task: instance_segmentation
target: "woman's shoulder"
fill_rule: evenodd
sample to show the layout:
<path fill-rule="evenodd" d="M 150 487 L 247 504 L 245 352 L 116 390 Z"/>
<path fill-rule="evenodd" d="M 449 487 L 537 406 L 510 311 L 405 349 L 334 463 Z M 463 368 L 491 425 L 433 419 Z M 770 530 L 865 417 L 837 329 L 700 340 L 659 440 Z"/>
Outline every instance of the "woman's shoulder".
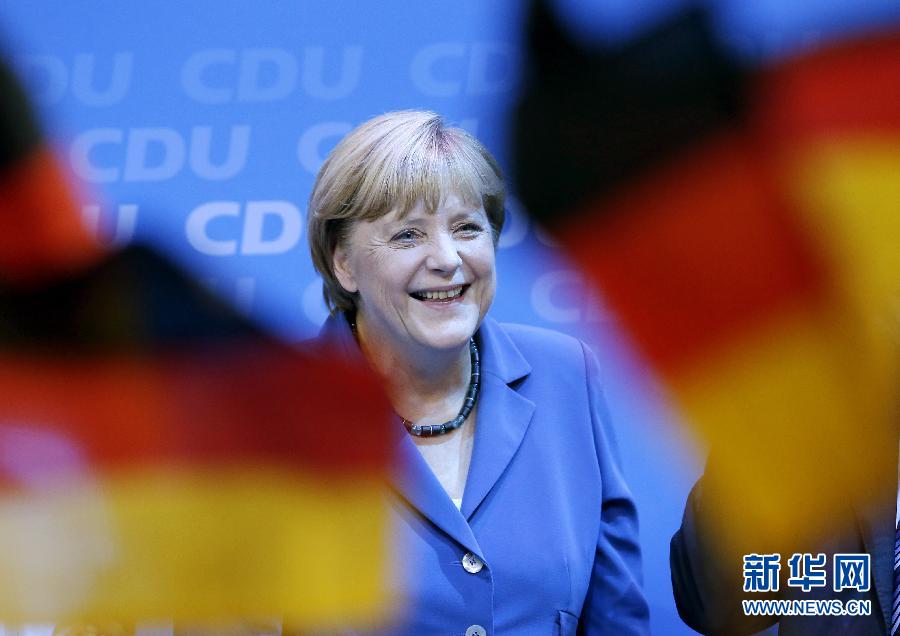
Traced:
<path fill-rule="evenodd" d="M 578 350 L 582 347 L 581 341 L 574 337 L 555 330 L 523 324 L 503 322 L 496 325 L 501 329 L 518 345 L 535 348 L 550 347 Z"/>
<path fill-rule="evenodd" d="M 513 323 L 495 323 L 496 327 L 506 335 L 519 351 L 524 358 L 534 367 L 570 368 L 574 371 L 584 371 L 586 355 L 591 355 L 586 345 L 577 338 L 554 330 L 528 325 Z"/>

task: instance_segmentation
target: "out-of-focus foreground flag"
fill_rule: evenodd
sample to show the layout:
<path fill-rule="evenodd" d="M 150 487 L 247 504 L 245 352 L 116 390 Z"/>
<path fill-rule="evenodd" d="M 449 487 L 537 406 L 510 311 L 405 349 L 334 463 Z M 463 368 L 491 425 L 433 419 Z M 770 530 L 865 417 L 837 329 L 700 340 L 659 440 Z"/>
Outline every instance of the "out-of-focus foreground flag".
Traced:
<path fill-rule="evenodd" d="M 323 350 L 295 351 L 268 338 L 149 249 L 135 248 L 104 255 L 80 226 L 76 204 L 53 157 L 39 135 L 17 83 L 5 68 L 0 76 L 0 412 L 0 622 L 90 620 L 131 622 L 144 619 L 183 620 L 197 624 L 272 618 L 300 627 L 371 623 L 389 608 L 384 585 L 387 553 L 383 483 L 389 468 L 389 405 L 368 374 Z"/>
<path fill-rule="evenodd" d="M 719 480 L 724 542 L 745 545 L 751 535 L 759 546 L 815 534 L 835 509 L 896 486 L 898 367 L 898 301 L 900 270 L 900 31 L 894 30 L 841 42 L 752 73 L 742 70 L 716 42 L 701 10 L 689 11 L 617 50 L 587 51 L 572 43 L 539 2 L 529 32 L 532 59 L 517 117 L 515 165 L 518 190 L 529 211 L 546 224 L 601 291 L 643 355 L 662 378 L 685 417 L 713 447 Z"/>

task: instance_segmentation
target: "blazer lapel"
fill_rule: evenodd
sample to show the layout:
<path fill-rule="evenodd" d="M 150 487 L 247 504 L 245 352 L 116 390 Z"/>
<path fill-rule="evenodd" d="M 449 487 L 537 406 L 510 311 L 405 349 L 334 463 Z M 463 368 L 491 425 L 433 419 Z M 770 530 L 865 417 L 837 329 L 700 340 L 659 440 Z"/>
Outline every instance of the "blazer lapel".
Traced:
<path fill-rule="evenodd" d="M 475 440 L 461 508 L 457 510 L 411 440 L 405 435 L 399 446 L 404 472 L 394 483 L 401 495 L 414 507 L 444 531 L 482 559 L 486 560 L 468 522 L 501 477 L 516 453 L 531 422 L 535 407 L 533 403 L 519 394 L 511 385 L 527 376 L 531 371 L 531 367 L 502 328 L 490 318 L 486 317 L 476 337 L 482 358 L 481 387 L 478 404 Z"/>
<path fill-rule="evenodd" d="M 484 555 L 468 524 L 451 500 L 409 436 L 404 430 L 396 445 L 398 465 L 391 477 L 391 484 L 400 496 L 438 528 L 470 551 L 484 560 Z"/>
<path fill-rule="evenodd" d="M 476 337 L 480 347 L 482 363 L 482 385 L 478 403 L 476 435 L 461 510 L 456 508 L 408 435 L 398 426 L 395 446 L 397 466 L 390 479 L 392 486 L 400 496 L 438 528 L 473 553 L 486 560 L 468 523 L 474 513 L 501 476 L 517 451 L 529 425 L 535 408 L 533 403 L 519 395 L 510 385 L 528 375 L 532 369 L 512 341 L 492 319 L 486 317 Z M 362 359 L 345 318 L 333 315 L 324 325 L 319 337 L 327 338 L 336 344 L 341 354 Z"/>
<path fill-rule="evenodd" d="M 467 478 L 461 510 L 464 517 L 469 520 L 502 475 L 517 451 L 530 424 L 535 407 L 533 403 L 520 395 L 499 378 L 489 375 L 484 375 L 485 402 L 479 406 L 478 421 L 469 473 Z"/>
<path fill-rule="evenodd" d="M 413 508 L 429 520 L 438 528 L 473 553 L 484 559 L 483 554 L 468 524 L 450 499 L 409 436 L 398 422 L 394 430 L 395 467 L 389 478 L 391 487 Z M 329 317 L 320 332 L 320 338 L 329 341 L 338 354 L 364 363 L 364 359 L 345 318 L 339 315 Z"/>
<path fill-rule="evenodd" d="M 510 385 L 528 375 L 532 369 L 506 333 L 492 320 L 486 318 L 479 332 L 482 355 L 482 390 L 479 400 L 474 447 L 461 508 L 462 515 L 469 520 L 503 474 L 516 453 L 531 422 L 535 407 L 534 403 L 523 397 Z"/>

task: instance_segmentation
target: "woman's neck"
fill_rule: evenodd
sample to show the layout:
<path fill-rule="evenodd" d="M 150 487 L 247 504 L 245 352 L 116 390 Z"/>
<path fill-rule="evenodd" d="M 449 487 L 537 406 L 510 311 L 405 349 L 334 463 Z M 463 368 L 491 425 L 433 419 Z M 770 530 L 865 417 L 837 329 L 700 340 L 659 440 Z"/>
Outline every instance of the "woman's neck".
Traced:
<path fill-rule="evenodd" d="M 427 424 L 451 419 L 457 412 L 468 388 L 471 375 L 471 363 L 468 342 L 456 349 L 440 350 L 427 349 L 423 347 L 399 347 L 385 338 L 372 337 L 367 331 L 365 323 L 361 322 L 357 324 L 356 334 L 361 348 L 369 364 L 382 379 L 392 403 L 399 415 L 417 423 Z"/>

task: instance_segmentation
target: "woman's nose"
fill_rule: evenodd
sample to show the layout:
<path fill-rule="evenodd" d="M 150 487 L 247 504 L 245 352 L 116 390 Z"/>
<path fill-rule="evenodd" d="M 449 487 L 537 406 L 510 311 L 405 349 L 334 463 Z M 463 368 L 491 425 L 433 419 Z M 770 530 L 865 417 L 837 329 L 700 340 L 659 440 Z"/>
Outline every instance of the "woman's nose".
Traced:
<path fill-rule="evenodd" d="M 452 237 L 444 233 L 440 233 L 430 242 L 428 255 L 426 259 L 426 267 L 432 270 L 439 271 L 455 271 L 462 263 L 457 244 Z"/>

